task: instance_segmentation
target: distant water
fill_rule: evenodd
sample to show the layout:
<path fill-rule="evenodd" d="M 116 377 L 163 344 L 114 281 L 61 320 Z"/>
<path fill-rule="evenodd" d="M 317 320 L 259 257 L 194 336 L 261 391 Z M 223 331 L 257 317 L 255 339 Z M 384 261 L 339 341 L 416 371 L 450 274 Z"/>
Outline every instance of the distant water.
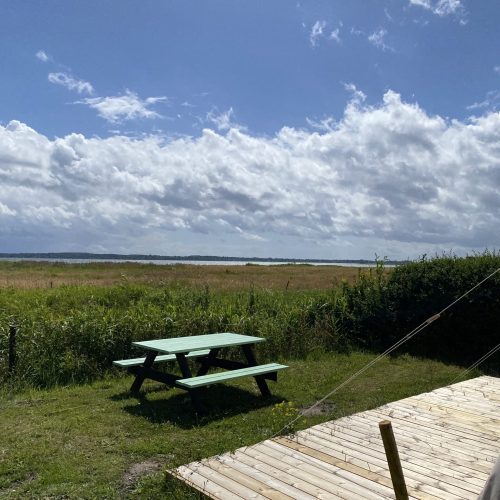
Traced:
<path fill-rule="evenodd" d="M 219 261 L 187 260 L 162 260 L 108 259 L 83 259 L 45 258 L 42 257 L 38 258 L 0 258 L 1 261 L 61 262 L 70 264 L 103 263 L 133 263 L 163 265 L 188 264 L 195 265 L 209 265 L 232 266 L 249 264 L 267 266 L 273 265 L 304 264 L 315 266 L 333 266 L 331 265 L 346 267 L 375 267 L 375 263 L 357 263 L 335 262 L 298 262 L 290 261 L 286 262 L 266 261 L 241 261 L 237 260 Z M 393 267 L 390 265 L 385 265 L 385 267 Z"/>

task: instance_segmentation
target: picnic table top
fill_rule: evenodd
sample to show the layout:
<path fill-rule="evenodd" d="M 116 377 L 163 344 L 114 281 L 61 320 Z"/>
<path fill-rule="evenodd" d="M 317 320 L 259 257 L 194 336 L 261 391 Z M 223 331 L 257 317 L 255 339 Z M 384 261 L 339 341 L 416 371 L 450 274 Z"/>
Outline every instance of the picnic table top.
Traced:
<path fill-rule="evenodd" d="M 228 333 L 218 333 L 194 336 L 172 338 L 133 342 L 133 345 L 149 350 L 152 350 L 168 354 L 185 353 L 193 351 L 242 345 L 249 344 L 254 344 L 265 340 L 264 338 L 238 334 L 226 332 Z"/>

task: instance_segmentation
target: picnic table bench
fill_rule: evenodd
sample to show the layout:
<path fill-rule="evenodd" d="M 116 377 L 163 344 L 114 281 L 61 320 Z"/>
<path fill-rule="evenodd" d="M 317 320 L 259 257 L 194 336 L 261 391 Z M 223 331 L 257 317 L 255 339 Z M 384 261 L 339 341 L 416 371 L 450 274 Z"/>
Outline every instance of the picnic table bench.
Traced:
<path fill-rule="evenodd" d="M 128 369 L 135 377 L 131 387 L 131 392 L 138 393 L 145 379 L 151 379 L 165 384 L 171 387 L 176 387 L 189 391 L 194 408 L 199 412 L 203 411 L 199 398 L 198 390 L 202 387 L 238 378 L 250 376 L 254 377 L 262 396 L 271 396 L 266 380 L 277 380 L 277 372 L 288 367 L 277 363 L 257 364 L 253 349 L 253 345 L 266 340 L 263 338 L 237 334 L 227 332 L 185 337 L 133 342 L 134 346 L 147 350 L 145 357 L 113 361 L 114 365 Z M 241 347 L 247 363 L 222 358 L 218 356 L 221 349 L 229 347 Z M 176 360 L 182 376 L 156 370 L 152 367 L 156 363 L 165 362 Z M 201 364 L 194 377 L 191 371 L 187 359 L 193 358 Z M 211 367 L 226 369 L 226 371 L 208 374 Z"/>

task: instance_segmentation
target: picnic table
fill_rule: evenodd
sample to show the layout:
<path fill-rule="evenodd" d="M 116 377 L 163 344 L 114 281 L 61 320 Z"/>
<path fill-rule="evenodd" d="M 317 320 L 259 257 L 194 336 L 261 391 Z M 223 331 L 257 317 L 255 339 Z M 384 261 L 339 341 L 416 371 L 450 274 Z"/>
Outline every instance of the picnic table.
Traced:
<path fill-rule="evenodd" d="M 203 410 L 199 397 L 198 390 L 203 387 L 233 379 L 249 376 L 254 378 L 263 397 L 272 395 L 265 380 L 272 380 L 277 381 L 277 371 L 287 368 L 287 366 L 275 363 L 271 363 L 259 365 L 256 360 L 252 346 L 266 340 L 263 338 L 226 332 L 193 336 L 133 342 L 133 345 L 147 351 L 146 357 L 113 361 L 114 365 L 127 368 L 129 372 L 136 375 L 131 387 L 131 392 L 138 393 L 144 381 L 150 379 L 163 383 L 171 387 L 176 387 L 189 391 L 194 408 L 199 412 Z M 218 356 L 222 348 L 237 347 L 242 349 L 246 362 L 230 360 Z M 168 361 L 177 361 L 182 376 L 153 369 L 153 364 Z M 194 377 L 188 362 L 188 358 L 194 358 L 200 365 Z M 211 367 L 226 369 L 226 371 L 208 374 Z"/>

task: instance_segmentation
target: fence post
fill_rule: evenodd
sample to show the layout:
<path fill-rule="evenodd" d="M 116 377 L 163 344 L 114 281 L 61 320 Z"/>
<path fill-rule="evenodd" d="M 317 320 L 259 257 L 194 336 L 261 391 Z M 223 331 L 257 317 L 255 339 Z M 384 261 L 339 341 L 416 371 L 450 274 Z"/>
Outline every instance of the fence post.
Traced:
<path fill-rule="evenodd" d="M 394 491 L 395 492 L 396 500 L 408 500 L 408 495 L 397 447 L 392 428 L 391 422 L 387 420 L 379 422 L 379 427 L 382 438 L 389 468 Z"/>
<path fill-rule="evenodd" d="M 17 329 L 15 325 L 10 325 L 9 330 L 9 340 L 8 353 L 9 351 L 8 360 L 8 368 L 10 375 L 14 372 L 16 361 L 16 339 Z"/>

